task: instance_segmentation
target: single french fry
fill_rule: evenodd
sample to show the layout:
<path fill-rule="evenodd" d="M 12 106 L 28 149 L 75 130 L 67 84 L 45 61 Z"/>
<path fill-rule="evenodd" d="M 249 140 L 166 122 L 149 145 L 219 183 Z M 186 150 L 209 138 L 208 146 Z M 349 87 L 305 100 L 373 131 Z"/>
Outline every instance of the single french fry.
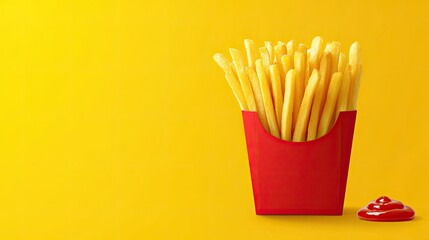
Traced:
<path fill-rule="evenodd" d="M 242 58 L 241 52 L 236 49 L 230 48 L 230 53 L 237 72 L 238 78 L 241 84 L 246 101 L 247 102 L 249 111 L 256 111 L 256 105 L 254 97 L 252 88 L 244 66 L 243 56 Z"/>
<path fill-rule="evenodd" d="M 358 63 L 358 64 L 355 70 L 353 71 L 352 69 L 351 73 L 352 79 L 350 85 L 350 89 L 348 103 L 348 109 L 351 110 L 356 110 L 357 108 L 358 95 L 360 87 L 362 74 L 363 74 L 363 71 L 361 63 Z"/>
<path fill-rule="evenodd" d="M 238 78 L 238 76 L 237 71 L 233 62 L 228 63 L 230 64 L 232 72 L 233 72 L 235 77 Z"/>
<path fill-rule="evenodd" d="M 326 99 L 326 94 L 327 94 L 330 83 L 332 70 L 332 54 L 329 52 L 325 52 L 322 56 L 320 64 L 320 72 L 323 89 L 323 93 L 321 97 L 321 104 L 320 108 L 319 119 L 321 114 L 323 110 L 323 107 L 325 103 Z"/>
<path fill-rule="evenodd" d="M 354 42 L 351 46 L 349 52 L 349 62 L 351 66 L 351 74 L 350 87 L 348 103 L 348 110 L 356 110 L 357 106 L 358 92 L 359 92 L 361 77 L 363 73 L 362 68 L 362 66 L 360 62 L 360 45 L 358 42 Z"/>
<path fill-rule="evenodd" d="M 302 53 L 307 54 L 307 50 L 308 50 L 304 44 L 300 43 L 298 46 L 298 50 L 296 50 Z M 306 54 L 305 56 L 307 56 Z"/>
<path fill-rule="evenodd" d="M 324 52 L 331 52 L 332 48 L 332 42 L 328 42 L 325 47 Z"/>
<path fill-rule="evenodd" d="M 276 115 L 273 104 L 272 99 L 270 88 L 267 77 L 266 78 L 264 66 L 261 59 L 257 59 L 255 62 L 256 67 L 256 71 L 258 76 L 260 86 L 264 105 L 267 117 L 268 124 L 270 133 L 274 136 L 278 138 L 280 138 L 280 134 L 276 118 Z"/>
<path fill-rule="evenodd" d="M 322 56 L 320 64 L 320 78 L 319 82 L 318 87 L 315 94 L 311 111 L 308 129 L 307 136 L 307 141 L 313 140 L 317 138 L 317 134 L 318 126 L 321 114 L 323 110 L 324 102 L 325 104 L 326 95 L 328 88 L 328 78 L 330 74 L 331 58 L 331 52 L 325 52 Z"/>
<path fill-rule="evenodd" d="M 347 65 L 348 64 L 346 55 L 345 54 L 341 52 L 339 57 L 338 68 L 338 72 L 344 72 Z"/>
<path fill-rule="evenodd" d="M 310 55 L 308 60 L 309 62 L 310 67 L 310 71 L 311 73 L 314 68 L 319 69 L 320 61 L 321 58 L 323 53 L 323 40 L 321 37 L 317 36 L 314 38 L 313 38 L 310 50 Z"/>
<path fill-rule="evenodd" d="M 292 132 L 293 110 L 294 92 L 295 86 L 294 88 L 295 80 L 295 71 L 296 70 L 292 69 L 287 72 L 286 77 L 284 93 L 284 97 L 282 113 L 280 132 L 281 130 L 281 139 L 288 141 L 292 141 Z"/>
<path fill-rule="evenodd" d="M 331 46 L 332 62 L 332 66 L 331 64 L 332 69 L 332 73 L 339 72 L 338 67 L 339 59 L 341 51 L 341 44 L 339 42 L 333 41 Z"/>
<path fill-rule="evenodd" d="M 289 70 L 293 68 L 293 61 L 290 57 L 289 55 L 283 55 L 281 58 L 281 64 L 286 74 Z M 284 92 L 285 86 L 285 82 L 283 78 L 282 81 L 282 88 Z M 295 79 L 295 76 L 294 77 Z"/>
<path fill-rule="evenodd" d="M 261 57 L 265 72 L 266 75 L 269 76 L 269 66 L 271 65 L 270 56 L 267 48 L 265 47 L 260 47 L 259 50 Z M 270 79 L 268 79 L 268 80 L 270 84 Z"/>
<path fill-rule="evenodd" d="M 270 63 L 274 63 L 275 56 L 273 44 L 271 42 L 267 41 L 265 41 L 264 44 L 268 51 L 270 58 Z"/>
<path fill-rule="evenodd" d="M 306 136 L 309 118 L 310 113 L 315 92 L 319 82 L 319 73 L 317 69 L 314 69 L 311 76 L 309 80 L 308 86 L 306 87 L 302 103 L 300 107 L 298 116 L 295 129 L 293 135 L 293 141 L 298 142 L 306 141 Z"/>
<path fill-rule="evenodd" d="M 284 45 L 277 45 L 275 46 L 274 47 L 275 59 L 274 63 L 276 63 L 279 67 L 280 71 L 281 69 L 281 74 L 284 74 L 285 77 L 286 73 L 282 72 L 284 71 L 282 66 L 281 63 L 281 57 L 285 55 L 287 55 L 286 46 Z"/>
<path fill-rule="evenodd" d="M 284 81 L 286 74 L 285 70 L 284 69 L 282 64 L 281 63 L 281 57 L 285 55 L 287 55 L 286 46 L 284 45 L 276 45 L 275 47 L 274 45 L 275 58 L 275 62 L 278 66 L 280 71 L 280 74 L 282 82 L 282 86 L 284 86 Z"/>
<path fill-rule="evenodd" d="M 226 72 L 231 71 L 233 71 L 231 67 L 231 63 L 224 55 L 220 53 L 215 53 L 213 57 L 214 61 Z"/>
<path fill-rule="evenodd" d="M 239 81 L 235 76 L 232 70 L 228 60 L 227 61 L 226 57 L 221 54 L 217 53 L 213 57 L 216 63 L 223 69 L 225 73 L 225 77 L 233 92 L 240 106 L 241 110 L 248 110 L 248 108 L 246 100 Z"/>
<path fill-rule="evenodd" d="M 255 44 L 253 40 L 249 39 L 245 39 L 244 42 L 245 47 L 247 55 L 248 66 L 254 68 L 255 70 L 255 60 L 259 58 L 258 56 L 258 52 Z"/>
<path fill-rule="evenodd" d="M 275 59 L 274 63 L 279 63 L 281 62 L 281 58 L 283 55 L 287 55 L 286 45 L 282 44 L 283 45 L 278 45 L 274 46 Z"/>
<path fill-rule="evenodd" d="M 305 73 L 306 69 L 305 60 L 304 54 L 301 52 L 296 52 L 294 55 L 294 65 L 296 72 L 295 94 L 294 106 L 293 119 L 293 125 L 294 127 L 298 116 L 298 112 L 300 108 L 301 102 L 304 94 L 305 88 Z"/>
<path fill-rule="evenodd" d="M 349 63 L 351 66 L 351 70 L 354 71 L 357 67 L 357 66 L 360 62 L 360 50 L 361 52 L 360 46 L 358 42 L 354 42 L 351 46 L 349 52 Z"/>
<path fill-rule="evenodd" d="M 309 141 L 313 140 L 317 138 L 317 129 L 319 122 L 319 118 L 321 110 L 321 101 L 324 94 L 326 94 L 324 89 L 325 87 L 323 86 L 327 83 L 324 81 L 322 81 L 322 77 L 321 77 L 314 97 L 312 106 L 310 116 L 307 133 L 307 141 Z"/>
<path fill-rule="evenodd" d="M 287 49 L 287 54 L 292 57 L 294 54 L 296 50 L 297 52 L 298 46 L 295 42 L 295 40 L 291 40 L 289 41 L 288 41 L 286 45 Z"/>
<path fill-rule="evenodd" d="M 304 78 L 303 76 L 304 82 L 304 90 L 308 82 L 307 74 L 307 66 L 308 62 L 307 61 L 309 53 L 307 50 L 307 49 L 304 44 L 300 43 L 297 51 L 303 53 L 304 69 Z M 308 76 L 309 78 L 309 75 Z"/>
<path fill-rule="evenodd" d="M 351 66 L 348 64 L 345 68 L 343 75 L 343 77 L 337 103 L 335 119 L 337 118 L 340 112 L 348 110 L 347 109 L 348 103 L 348 99 L 350 87 L 351 71 Z"/>
<path fill-rule="evenodd" d="M 264 128 L 269 132 L 269 128 L 265 109 L 263 101 L 262 93 L 260 87 L 259 80 L 257 75 L 255 69 L 254 69 L 250 67 L 246 67 L 246 70 L 250 80 L 255 99 L 257 111 L 258 116 Z"/>
<path fill-rule="evenodd" d="M 342 77 L 343 73 L 337 72 L 333 74 L 329 87 L 326 100 L 318 128 L 318 131 L 317 136 L 320 137 L 324 135 L 330 130 L 331 120 L 332 119 L 340 89 L 341 87 Z"/>
<path fill-rule="evenodd" d="M 287 50 L 287 54 L 292 60 L 294 57 L 295 51 L 297 51 L 298 46 L 295 42 L 295 40 L 290 40 L 286 45 Z M 294 68 L 294 64 L 292 61 L 292 68 Z"/>
<path fill-rule="evenodd" d="M 276 116 L 277 122 L 280 128 L 280 123 L 282 114 L 283 104 L 283 95 L 282 91 L 281 86 L 280 74 L 278 66 L 275 64 L 271 65 L 270 66 L 270 76 L 272 84 L 272 94 Z"/>
<path fill-rule="evenodd" d="M 310 53 L 310 49 L 307 50 L 306 59 L 306 63 L 309 69 L 309 65 Z"/>
<path fill-rule="evenodd" d="M 283 41 L 279 41 L 277 42 L 277 46 L 279 46 L 284 45 L 286 48 L 286 43 L 282 42 Z"/>
<path fill-rule="evenodd" d="M 310 68 L 309 63 L 310 62 L 306 61 L 306 65 L 305 80 L 305 87 L 307 86 L 309 79 L 311 75 L 310 74 Z"/>
<path fill-rule="evenodd" d="M 243 92 L 241 88 L 241 86 L 237 78 L 230 72 L 226 73 L 225 72 L 225 77 L 232 90 L 234 95 L 239 103 L 240 107 L 241 110 L 245 111 L 249 111 L 249 107 L 248 106 Z"/>

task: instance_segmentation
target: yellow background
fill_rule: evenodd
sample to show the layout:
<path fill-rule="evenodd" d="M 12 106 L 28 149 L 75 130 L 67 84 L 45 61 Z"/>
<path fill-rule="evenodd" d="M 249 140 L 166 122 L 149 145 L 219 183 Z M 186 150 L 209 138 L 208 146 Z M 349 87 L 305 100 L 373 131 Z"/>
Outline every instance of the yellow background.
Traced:
<path fill-rule="evenodd" d="M 428 153 L 427 141 L 429 134 L 428 101 L 429 3 L 425 1 L 282 1 L 131 1 L 55 1 L 1 0 L 0 8 L 0 239 L 268 239 L 381 239 L 427 239 L 428 215 Z M 361 45 L 364 70 L 345 206 L 345 216 L 255 216 L 240 109 L 220 70 L 211 59 L 215 52 L 227 53 L 228 46 L 243 49 L 243 38 L 253 38 L 260 46 L 263 40 L 286 41 L 293 38 L 308 45 L 316 34 L 328 41 L 336 40 L 342 43 L 346 52 L 353 41 L 358 40 Z M 359 221 L 354 213 L 369 201 L 383 194 L 402 201 L 416 209 L 417 217 L 412 222 L 378 223 Z"/>

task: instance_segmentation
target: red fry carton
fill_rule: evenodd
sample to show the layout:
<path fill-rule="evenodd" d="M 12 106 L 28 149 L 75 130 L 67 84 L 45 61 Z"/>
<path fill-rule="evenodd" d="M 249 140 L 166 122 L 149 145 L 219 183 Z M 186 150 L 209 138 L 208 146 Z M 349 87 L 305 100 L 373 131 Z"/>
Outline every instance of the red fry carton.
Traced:
<path fill-rule="evenodd" d="M 273 136 L 263 128 L 256 112 L 242 111 L 253 190 L 255 209 L 257 215 L 276 214 L 301 214 L 324 215 L 342 215 L 353 137 L 357 111 L 341 112 L 336 122 L 332 128 L 326 135 L 314 140 L 305 142 L 290 142 L 279 139 Z"/>

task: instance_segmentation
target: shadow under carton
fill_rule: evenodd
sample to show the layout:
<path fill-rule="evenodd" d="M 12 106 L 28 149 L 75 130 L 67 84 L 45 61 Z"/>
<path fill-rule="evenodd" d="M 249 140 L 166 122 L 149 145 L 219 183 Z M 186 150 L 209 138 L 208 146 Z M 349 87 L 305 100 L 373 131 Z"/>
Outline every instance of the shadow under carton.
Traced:
<path fill-rule="evenodd" d="M 354 130 L 357 111 L 351 111 L 341 112 L 335 124 L 327 134 L 315 140 L 304 142 L 291 142 L 282 140 L 273 136 L 263 128 L 256 112 L 242 111 L 252 183 L 256 214 L 260 215 L 273 214 L 298 214 L 321 215 L 342 215 Z"/>

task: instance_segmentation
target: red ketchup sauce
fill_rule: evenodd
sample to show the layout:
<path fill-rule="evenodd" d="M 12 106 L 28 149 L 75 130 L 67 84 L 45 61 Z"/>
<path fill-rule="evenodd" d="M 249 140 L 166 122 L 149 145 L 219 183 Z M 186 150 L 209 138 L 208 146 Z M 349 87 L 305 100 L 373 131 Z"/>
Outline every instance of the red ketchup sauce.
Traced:
<path fill-rule="evenodd" d="M 369 203 L 367 207 L 360 209 L 357 214 L 359 218 L 363 220 L 374 221 L 404 221 L 411 220 L 415 217 L 415 213 L 413 209 L 403 204 L 399 201 L 391 199 L 385 196 L 381 196 L 376 200 Z"/>

